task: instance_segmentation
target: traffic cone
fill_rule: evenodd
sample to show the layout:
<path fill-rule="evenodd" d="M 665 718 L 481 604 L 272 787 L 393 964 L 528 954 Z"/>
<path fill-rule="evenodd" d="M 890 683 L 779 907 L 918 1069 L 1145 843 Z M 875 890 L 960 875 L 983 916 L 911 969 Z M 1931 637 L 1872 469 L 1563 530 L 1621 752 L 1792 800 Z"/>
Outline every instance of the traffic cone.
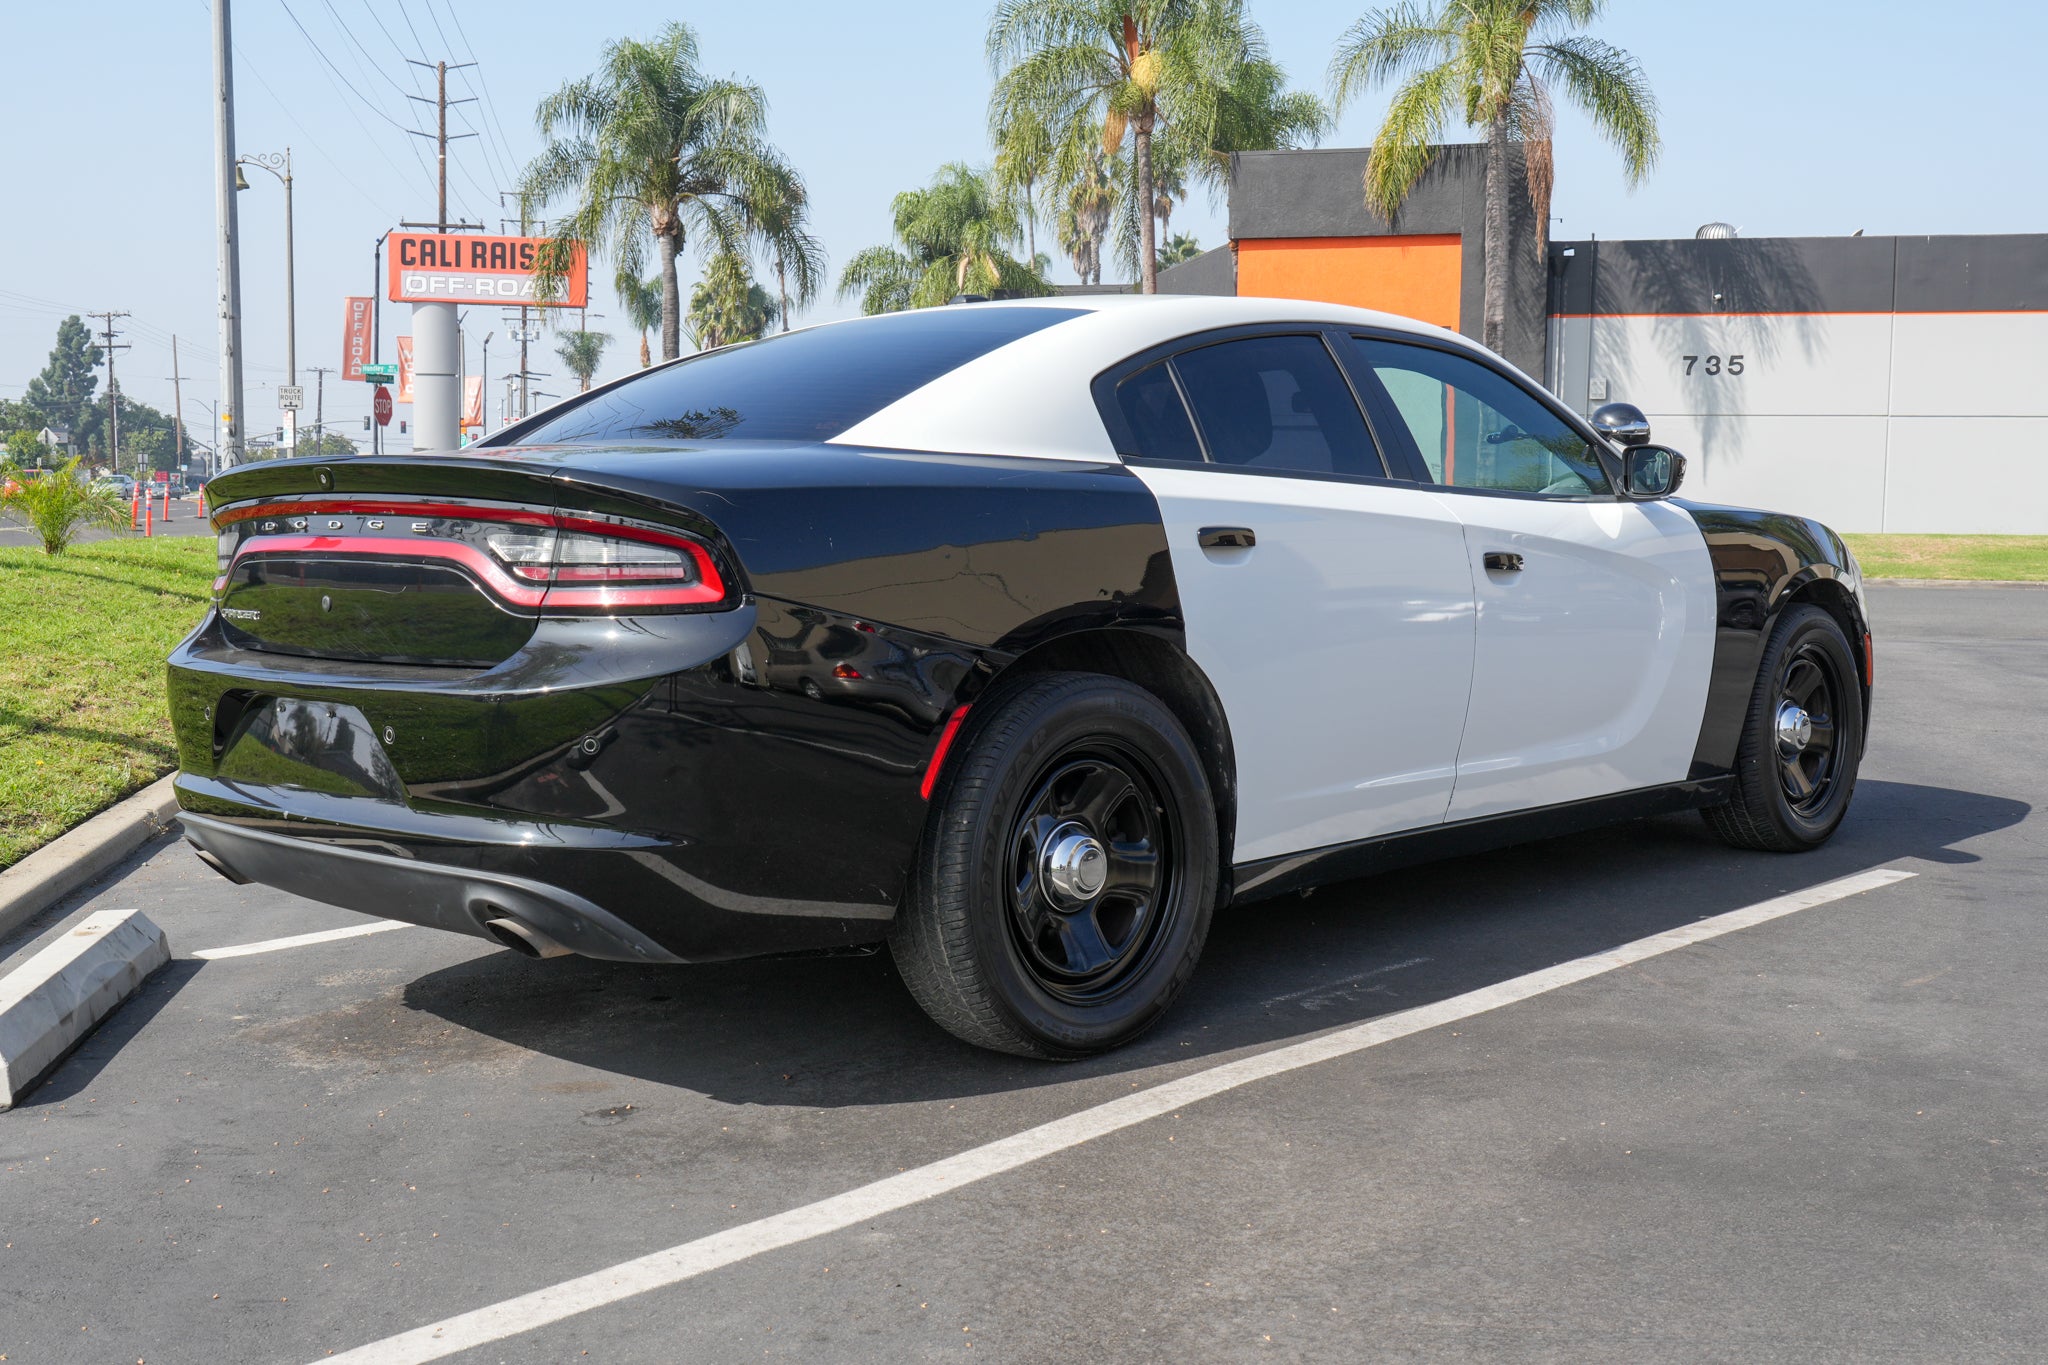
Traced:
<path fill-rule="evenodd" d="M 145 499 L 143 531 L 146 539 L 153 535 L 154 509 L 154 503 Z"/>
<path fill-rule="evenodd" d="M 131 531 L 139 529 L 141 522 L 141 515 L 140 508 L 141 494 L 138 486 L 137 492 L 131 497 Z"/>

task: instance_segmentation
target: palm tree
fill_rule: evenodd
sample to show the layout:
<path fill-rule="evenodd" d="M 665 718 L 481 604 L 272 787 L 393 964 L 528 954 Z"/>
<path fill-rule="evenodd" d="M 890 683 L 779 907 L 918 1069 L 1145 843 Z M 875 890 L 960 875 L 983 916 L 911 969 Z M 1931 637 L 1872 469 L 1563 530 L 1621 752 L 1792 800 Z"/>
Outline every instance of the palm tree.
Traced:
<path fill-rule="evenodd" d="M 562 333 L 557 345 L 557 353 L 563 362 L 578 379 L 581 391 L 589 391 L 591 380 L 601 361 L 602 354 L 611 339 L 609 334 L 584 330 Z"/>
<path fill-rule="evenodd" d="M 1630 187 L 1643 181 L 1660 151 L 1655 102 L 1641 66 L 1630 54 L 1604 41 L 1577 33 L 1601 14 L 1605 0 L 1443 0 L 1433 12 L 1416 3 L 1366 13 L 1341 37 L 1329 71 L 1336 107 L 1384 82 L 1400 81 L 1370 154 L 1363 184 L 1366 207 L 1389 219 L 1430 164 L 1444 131 L 1460 122 L 1484 128 L 1487 150 L 1483 343 L 1499 352 L 1505 339 L 1510 149 L 1520 143 L 1541 254 L 1554 178 L 1552 87 L 1585 111 L 1601 134 L 1621 152 Z"/>
<path fill-rule="evenodd" d="M 694 345 L 701 350 L 760 338 L 781 316 L 778 304 L 754 280 L 744 258 L 721 253 L 708 264 L 704 279 L 693 289 L 686 324 Z"/>
<path fill-rule="evenodd" d="M 1176 265 L 1192 259 L 1201 254 L 1203 249 L 1191 234 L 1181 233 L 1168 238 L 1160 254 L 1162 267 Z"/>
<path fill-rule="evenodd" d="M 671 23 L 650 43 L 625 38 L 607 45 L 599 72 L 564 85 L 539 104 L 536 123 L 548 146 L 525 170 L 520 185 L 522 214 L 537 211 L 557 196 L 573 196 L 574 210 L 556 223 L 555 250 L 535 274 L 541 289 L 557 287 L 570 245 L 578 239 L 611 256 L 619 270 L 638 279 L 651 249 L 662 280 L 661 331 L 664 360 L 680 355 L 682 306 L 675 262 L 689 234 L 698 233 L 718 251 L 738 251 L 751 239 L 795 255 L 800 231 L 772 211 L 801 181 L 766 138 L 766 100 L 758 85 L 711 77 L 699 70 L 696 35 L 681 23 Z"/>
<path fill-rule="evenodd" d="M 949 163 L 937 173 L 929 187 L 897 194 L 892 206 L 895 246 L 872 246 L 855 255 L 841 274 L 839 297 L 861 296 L 863 312 L 870 314 L 943 304 L 957 294 L 1044 294 L 1052 292 L 1034 265 L 1021 264 L 1011 253 L 1022 235 L 1016 198 L 996 191 L 985 174 L 961 163 Z"/>
<path fill-rule="evenodd" d="M 1053 148 L 1051 135 L 1043 123 L 1026 116 L 997 131 L 995 159 L 992 170 L 997 190 L 1018 194 L 1027 236 L 1027 259 L 1036 260 L 1038 253 L 1035 236 L 1039 187 L 1053 167 Z"/>
<path fill-rule="evenodd" d="M 1314 96 L 1278 96 L 1280 69 L 1267 58 L 1263 33 L 1244 13 L 1243 0 L 999 0 L 988 32 L 987 51 L 997 74 L 989 121 L 999 149 L 1008 143 L 1011 129 L 1042 126 L 1052 138 L 1051 179 L 1069 187 L 1081 178 L 1093 149 L 1113 158 L 1130 142 L 1136 240 L 1132 243 L 1142 292 L 1156 292 L 1156 236 L 1151 208 L 1157 196 L 1155 152 L 1166 151 L 1171 164 L 1254 146 L 1279 146 L 1320 133 L 1325 119 Z M 1241 106 L 1262 103 L 1262 112 L 1252 117 Z"/>
<path fill-rule="evenodd" d="M 791 310 L 790 279 L 793 275 L 798 305 L 812 303 L 826 280 L 826 256 L 822 243 L 808 231 L 808 192 L 802 183 L 792 176 L 765 196 L 758 208 L 763 233 L 769 242 L 777 281 L 777 317 L 784 332 L 789 329 Z"/>
<path fill-rule="evenodd" d="M 1101 284 L 1102 247 L 1112 218 L 1119 206 L 1117 168 L 1100 155 L 1099 150 L 1089 160 L 1083 172 L 1070 187 L 1059 219 L 1060 245 L 1067 252 L 1081 284 Z"/>
<path fill-rule="evenodd" d="M 642 281 L 631 273 L 621 270 L 615 275 L 614 288 L 630 324 L 638 330 L 640 339 L 640 364 L 643 369 L 652 365 L 647 333 L 662 323 L 662 281 L 658 276 Z"/>

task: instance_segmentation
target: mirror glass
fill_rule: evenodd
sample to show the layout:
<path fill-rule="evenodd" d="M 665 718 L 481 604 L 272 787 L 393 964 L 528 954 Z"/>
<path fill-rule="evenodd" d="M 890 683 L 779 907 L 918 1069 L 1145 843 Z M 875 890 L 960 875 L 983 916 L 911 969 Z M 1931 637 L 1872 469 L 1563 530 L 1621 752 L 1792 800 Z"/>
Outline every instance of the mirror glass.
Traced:
<path fill-rule="evenodd" d="M 1651 498 L 1667 496 L 1676 490 L 1682 478 L 1684 467 L 1683 457 L 1667 447 L 1652 445 L 1637 445 L 1628 450 L 1626 457 L 1626 480 L 1629 492 L 1636 497 Z"/>

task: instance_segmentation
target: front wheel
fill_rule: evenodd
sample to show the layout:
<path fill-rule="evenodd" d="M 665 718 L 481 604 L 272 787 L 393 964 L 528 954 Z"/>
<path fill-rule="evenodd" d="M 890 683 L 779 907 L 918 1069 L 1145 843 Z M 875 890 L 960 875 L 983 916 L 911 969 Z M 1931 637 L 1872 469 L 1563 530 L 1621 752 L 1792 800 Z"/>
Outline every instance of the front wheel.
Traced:
<path fill-rule="evenodd" d="M 1057 673 L 1032 677 L 978 705 L 941 779 L 909 891 L 890 933 L 891 952 L 912 994 L 936 1022 L 970 1043 L 1019 1055 L 1070 1059 L 1119 1047 L 1156 1022 L 1191 976 L 1209 925 L 1216 893 L 1218 846 L 1213 802 L 1199 757 L 1177 719 L 1153 695 L 1123 680 L 1093 674 Z"/>
<path fill-rule="evenodd" d="M 1837 621 L 1822 608 L 1803 604 L 1786 610 L 1768 640 L 1738 746 L 1734 789 L 1729 801 L 1702 811 L 1712 830 L 1732 846 L 1769 851 L 1805 851 L 1830 839 L 1846 813 L 1857 776 L 1863 732 L 1863 701 L 1854 655 Z"/>

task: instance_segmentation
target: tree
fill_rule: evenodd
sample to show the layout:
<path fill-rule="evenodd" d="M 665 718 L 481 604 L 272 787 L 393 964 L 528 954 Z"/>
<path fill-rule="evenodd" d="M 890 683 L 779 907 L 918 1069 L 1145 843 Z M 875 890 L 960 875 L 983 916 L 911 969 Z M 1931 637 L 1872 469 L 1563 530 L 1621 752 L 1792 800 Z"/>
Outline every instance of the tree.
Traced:
<path fill-rule="evenodd" d="M 614 288 L 631 326 L 638 330 L 640 343 L 640 366 L 644 369 L 652 365 L 647 333 L 662 323 L 663 282 L 659 276 L 644 280 L 622 269 L 615 274 Z"/>
<path fill-rule="evenodd" d="M 1267 57 L 1263 33 L 1244 13 L 1243 0 L 1000 0 L 991 20 L 986 49 L 997 75 L 989 121 L 999 150 L 1019 131 L 1041 126 L 1050 134 L 1053 182 L 1069 188 L 1084 176 L 1093 150 L 1114 158 L 1130 143 L 1136 266 L 1141 292 L 1156 292 L 1156 240 L 1153 213 L 1161 164 L 1181 165 L 1256 146 L 1281 146 L 1320 134 L 1325 120 L 1314 96 L 1281 94 L 1282 70 Z"/>
<path fill-rule="evenodd" d="M 39 468 L 44 464 L 50 453 L 49 448 L 40 438 L 37 432 L 25 429 L 11 431 L 6 440 L 5 463 L 19 469 Z"/>
<path fill-rule="evenodd" d="M 1037 194 L 1053 168 L 1053 148 L 1051 135 L 1043 123 L 1026 115 L 996 132 L 996 157 L 992 168 L 995 187 L 999 192 L 1016 194 L 1026 230 L 1027 258 L 1035 261 L 1038 255 L 1035 234 L 1039 206 Z"/>
<path fill-rule="evenodd" d="M 345 458 L 354 456 L 360 453 L 355 442 L 338 431 L 329 429 L 316 437 L 302 431 L 299 444 L 294 454 L 299 457 L 334 458 Z"/>
<path fill-rule="evenodd" d="M 940 305 L 959 294 L 1046 294 L 1052 292 L 1034 266 L 1021 263 L 1010 253 L 1022 237 L 1017 201 L 995 190 L 985 174 L 959 162 L 942 167 L 927 188 L 899 193 L 891 205 L 896 246 L 873 246 L 849 260 L 837 289 L 841 298 L 860 295 L 864 314 Z"/>
<path fill-rule="evenodd" d="M 1366 207 L 1390 219 L 1427 168 L 1445 131 L 1461 122 L 1484 129 L 1487 151 L 1482 342 L 1498 352 L 1505 342 L 1509 178 L 1513 149 L 1519 144 L 1537 229 L 1536 249 L 1541 260 L 1554 175 L 1552 155 L 1553 87 L 1586 112 L 1601 135 L 1621 152 L 1630 187 L 1645 179 L 1660 150 L 1655 101 L 1638 61 L 1618 47 L 1577 32 L 1602 14 L 1605 0 L 1443 0 L 1434 12 L 1414 3 L 1364 14 L 1340 39 L 1329 70 L 1336 107 L 1385 82 L 1400 82 L 1370 152 L 1363 184 Z"/>
<path fill-rule="evenodd" d="M 537 124 L 548 145 L 526 169 L 520 183 L 522 213 L 535 212 L 554 198 L 571 195 L 576 207 L 558 223 L 552 250 L 536 272 L 539 288 L 555 288 L 572 242 L 582 241 L 611 257 L 619 271 L 639 279 L 651 250 L 662 281 L 662 347 L 665 360 L 680 355 L 682 308 L 676 262 L 690 233 L 703 235 L 717 251 L 740 251 L 752 240 L 795 256 L 804 245 L 797 230 L 772 212 L 802 182 L 766 138 L 766 99 L 759 87 L 749 82 L 709 77 L 699 69 L 696 36 L 685 24 L 670 23 L 650 43 L 624 38 L 605 47 L 600 72 L 564 85 L 538 105 Z"/>
<path fill-rule="evenodd" d="M 686 324 L 694 345 L 701 350 L 761 338 L 780 316 L 778 304 L 754 280 L 744 258 L 723 254 L 712 259 L 702 280 L 692 292 Z"/>
<path fill-rule="evenodd" d="M 593 376 L 600 365 L 603 352 L 611 339 L 609 334 L 584 330 L 563 333 L 557 343 L 557 354 L 572 373 L 578 378 L 581 391 L 588 391 Z"/>
<path fill-rule="evenodd" d="M 1161 252 L 1161 267 L 1176 265 L 1192 259 L 1202 254 L 1202 249 L 1198 241 L 1190 234 L 1182 233 L 1173 236 L 1167 240 Z"/>
<path fill-rule="evenodd" d="M 1090 157 L 1084 169 L 1069 188 L 1058 221 L 1060 248 L 1066 252 L 1081 284 L 1101 284 L 1102 250 L 1112 218 L 1118 208 L 1117 177 L 1111 164 L 1097 151 Z"/>
<path fill-rule="evenodd" d="M 79 316 L 71 315 L 58 324 L 55 346 L 43 371 L 28 382 L 24 401 L 44 425 L 69 428 L 74 445 L 82 450 L 99 427 L 94 401 L 98 383 L 96 367 L 103 362 L 104 354 Z"/>
<path fill-rule="evenodd" d="M 11 464 L 0 468 L 0 511 L 15 517 L 37 534 L 46 555 L 62 554 L 81 529 L 90 525 L 117 530 L 129 524 L 130 506 L 110 484 L 89 483 L 77 477 L 81 459 L 74 457 L 60 468 L 33 476 Z"/>
<path fill-rule="evenodd" d="M 777 282 L 776 317 L 783 331 L 789 330 L 791 311 L 791 285 L 793 276 L 797 301 L 799 305 L 812 303 L 825 282 L 827 265 L 823 244 L 808 231 L 808 194 L 802 183 L 790 176 L 782 186 L 769 188 L 758 205 L 762 234 L 769 243 Z"/>

